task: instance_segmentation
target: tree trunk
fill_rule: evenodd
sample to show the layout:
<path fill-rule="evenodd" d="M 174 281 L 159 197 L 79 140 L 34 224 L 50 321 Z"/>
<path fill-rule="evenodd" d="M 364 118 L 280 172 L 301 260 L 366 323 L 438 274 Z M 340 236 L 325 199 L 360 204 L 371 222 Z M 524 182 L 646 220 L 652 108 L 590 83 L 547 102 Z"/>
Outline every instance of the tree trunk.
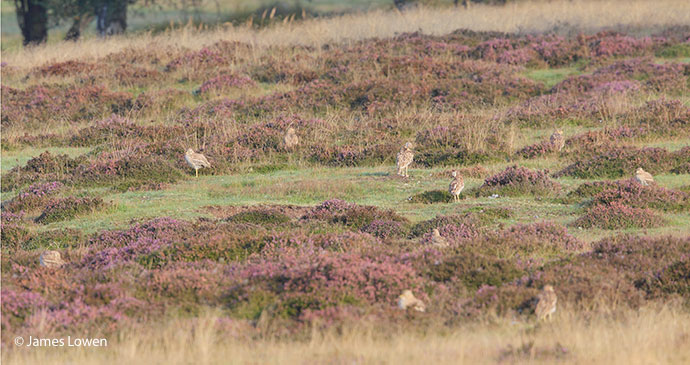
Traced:
<path fill-rule="evenodd" d="M 47 38 L 47 12 L 45 7 L 39 1 L 33 0 L 15 0 L 15 5 L 17 13 L 17 20 L 22 33 L 24 45 L 33 45 L 45 42 Z"/>
<path fill-rule="evenodd" d="M 105 0 L 100 6 L 97 12 L 98 16 L 97 28 L 100 36 L 107 36 L 125 33 L 127 25 L 127 0 Z"/>
<path fill-rule="evenodd" d="M 80 38 L 81 32 L 93 19 L 93 15 L 89 13 L 84 14 L 80 15 L 74 17 L 72 25 L 66 34 L 65 40 L 69 40 L 76 41 Z"/>

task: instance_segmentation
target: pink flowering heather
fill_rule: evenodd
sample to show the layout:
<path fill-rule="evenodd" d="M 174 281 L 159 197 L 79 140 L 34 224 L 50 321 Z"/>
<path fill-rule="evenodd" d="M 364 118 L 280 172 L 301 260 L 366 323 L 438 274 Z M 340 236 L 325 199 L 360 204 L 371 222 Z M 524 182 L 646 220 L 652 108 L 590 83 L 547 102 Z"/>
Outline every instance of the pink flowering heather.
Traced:
<path fill-rule="evenodd" d="M 47 204 L 40 216 L 36 218 L 36 222 L 46 224 L 63 220 L 68 220 L 80 215 L 94 212 L 102 208 L 106 205 L 101 198 L 91 198 L 87 197 L 83 198 L 68 197 L 66 198 L 56 199 Z"/>
<path fill-rule="evenodd" d="M 53 181 L 53 182 L 33 184 L 19 193 L 16 197 L 11 200 L 5 205 L 3 207 L 4 210 L 12 212 L 33 210 L 40 207 L 45 204 L 48 198 L 58 192 L 64 185 L 58 181 Z"/>
<path fill-rule="evenodd" d="M 323 250 L 294 256 L 283 256 L 280 261 L 262 260 L 251 263 L 237 273 L 241 281 L 247 283 L 236 289 L 234 296 L 239 301 L 249 297 L 254 290 L 268 290 L 281 297 L 280 303 L 281 309 L 288 316 L 298 316 L 306 309 L 317 310 L 340 304 L 352 304 L 361 305 L 379 303 L 394 303 L 396 298 L 404 288 L 413 288 L 420 285 L 418 277 L 411 267 L 398 263 L 390 257 L 383 256 L 372 258 L 349 254 L 334 254 Z"/>
<path fill-rule="evenodd" d="M 470 223 L 462 223 L 458 224 L 449 224 L 438 227 L 441 237 L 445 238 L 448 243 L 454 245 L 460 245 L 474 239 L 478 238 L 480 234 L 478 228 L 474 225 Z M 422 243 L 425 244 L 430 245 L 432 241 L 432 232 L 422 235 Z"/>
<path fill-rule="evenodd" d="M 507 195 L 534 194 L 544 194 L 549 195 L 560 190 L 560 184 L 551 180 L 548 171 L 531 170 L 524 167 L 510 166 L 500 173 L 486 179 L 483 184 L 479 189 L 479 192 L 484 195 L 497 193 Z"/>
<path fill-rule="evenodd" d="M 247 77 L 237 75 L 227 74 L 225 75 L 218 76 L 204 82 L 200 87 L 198 91 L 200 94 L 204 94 L 212 92 L 219 93 L 231 89 L 237 89 L 255 86 L 254 81 Z"/>
<path fill-rule="evenodd" d="M 573 225 L 578 227 L 587 228 L 595 227 L 605 229 L 645 228 L 655 227 L 660 225 L 665 221 L 651 210 L 646 208 L 636 208 L 616 202 L 606 204 L 602 204 L 594 206 L 588 209 L 586 213 L 575 221 Z"/>
<path fill-rule="evenodd" d="M 690 209 L 690 195 L 686 193 L 679 191 L 667 189 L 656 185 L 647 186 L 643 186 L 637 181 L 632 179 L 620 182 L 614 186 L 599 193 L 594 196 L 590 204 L 594 205 L 601 204 L 609 204 L 615 202 L 638 208 L 651 208 L 666 211 L 685 211 Z"/>

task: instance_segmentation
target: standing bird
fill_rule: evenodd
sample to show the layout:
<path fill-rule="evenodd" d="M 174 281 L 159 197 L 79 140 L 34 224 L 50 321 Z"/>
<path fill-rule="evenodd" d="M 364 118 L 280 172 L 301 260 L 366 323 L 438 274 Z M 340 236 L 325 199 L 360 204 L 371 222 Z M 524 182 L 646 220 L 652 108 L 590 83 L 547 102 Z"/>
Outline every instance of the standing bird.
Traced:
<path fill-rule="evenodd" d="M 413 162 L 414 154 L 412 150 L 413 146 L 411 142 L 407 142 L 401 149 L 397 155 L 396 162 L 398 170 L 397 174 L 405 177 L 409 177 L 408 173 L 408 169 L 409 165 Z"/>
<path fill-rule="evenodd" d="M 415 297 L 413 293 L 409 290 L 405 290 L 398 298 L 398 307 L 403 310 L 407 310 L 408 308 L 412 308 L 417 311 L 421 312 L 425 312 L 426 308 L 425 304 L 419 299 Z"/>
<path fill-rule="evenodd" d="M 195 153 L 190 147 L 185 154 L 185 160 L 191 167 L 195 169 L 195 174 L 198 178 L 198 170 L 203 167 L 209 168 L 211 165 L 203 154 Z"/>
<path fill-rule="evenodd" d="M 453 197 L 453 199 L 456 203 L 459 199 L 459 196 L 462 191 L 464 188 L 464 181 L 463 177 L 459 175 L 459 173 L 455 170 L 453 170 L 452 173 L 453 180 L 450 182 L 449 187 L 449 192 Z"/>
<path fill-rule="evenodd" d="M 431 242 L 433 246 L 440 247 L 448 247 L 449 245 L 445 238 L 441 236 L 439 231 L 438 228 L 434 228 L 432 233 Z"/>
<path fill-rule="evenodd" d="M 39 259 L 40 266 L 44 267 L 53 268 L 58 268 L 64 265 L 65 263 L 61 256 L 60 252 L 52 250 L 43 252 Z"/>
<path fill-rule="evenodd" d="M 542 291 L 539 296 L 539 300 L 536 307 L 535 312 L 536 315 L 539 320 L 543 320 L 547 318 L 551 319 L 552 314 L 556 311 L 557 297 L 552 286 L 550 285 L 545 285 Z"/>
<path fill-rule="evenodd" d="M 649 173 L 645 171 L 644 171 L 641 167 L 636 170 L 635 180 L 639 182 L 642 186 L 647 186 L 654 182 L 654 180 L 653 176 Z"/>
<path fill-rule="evenodd" d="M 289 127 L 285 136 L 284 137 L 284 142 L 286 149 L 290 150 L 296 147 L 299 143 L 299 139 L 295 132 L 294 128 L 290 127 Z"/>
<path fill-rule="evenodd" d="M 565 141 L 562 130 L 555 130 L 553 134 L 550 137 L 550 143 L 553 149 L 556 151 L 560 152 L 564 146 L 565 145 Z"/>

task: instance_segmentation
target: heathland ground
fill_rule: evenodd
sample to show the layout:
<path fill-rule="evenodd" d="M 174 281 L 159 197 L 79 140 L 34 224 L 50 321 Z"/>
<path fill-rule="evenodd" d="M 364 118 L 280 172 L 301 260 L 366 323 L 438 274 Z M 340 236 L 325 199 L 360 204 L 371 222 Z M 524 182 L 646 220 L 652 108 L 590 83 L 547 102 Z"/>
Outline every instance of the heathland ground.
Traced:
<path fill-rule="evenodd" d="M 210 29 L 190 26 L 163 31 L 21 49 L 2 50 L 2 361 L 9 363 L 109 363 L 114 361 L 149 363 L 415 363 L 432 361 L 443 363 L 688 363 L 690 356 L 690 9 L 686 1 L 605 1 L 519 2 L 502 7 L 419 8 L 401 12 L 383 10 L 267 25 L 226 25 Z M 12 343 L 17 336 L 107 338 L 108 348 L 29 348 Z M 554 319 L 540 323 L 534 316 L 535 299 L 544 285 L 553 285 L 560 301 Z M 415 157 L 407 178 L 396 175 L 395 156 L 406 142 L 413 142 Z M 398 310 L 395 299 L 408 288 L 427 305 L 425 313 Z M 212 164 L 196 177 L 183 158 L 188 147 L 204 154 Z M 465 188 L 455 204 L 447 191 L 452 169 L 464 177 Z M 58 250 L 66 264 L 58 268 L 41 267 L 38 259 L 45 250 Z M 653 175 L 655 183 L 644 187 L 633 178 L 639 166 Z M 295 128 L 300 145 L 287 147 L 282 140 L 288 128 Z M 563 130 L 565 144 L 559 151 L 549 140 L 555 130 Z M 438 248 L 431 244 L 434 227 L 450 245 Z"/>

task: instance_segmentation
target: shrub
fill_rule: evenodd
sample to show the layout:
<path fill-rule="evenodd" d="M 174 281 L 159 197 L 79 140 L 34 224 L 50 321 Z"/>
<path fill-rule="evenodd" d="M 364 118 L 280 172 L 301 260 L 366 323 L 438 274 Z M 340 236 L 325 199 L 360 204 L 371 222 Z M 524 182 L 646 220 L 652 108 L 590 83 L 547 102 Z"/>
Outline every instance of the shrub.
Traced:
<path fill-rule="evenodd" d="M 419 287 L 420 281 L 415 271 L 407 265 L 399 263 L 389 256 L 368 257 L 359 255 L 334 253 L 326 251 L 319 251 L 291 256 L 284 256 L 279 259 L 268 259 L 256 261 L 248 264 L 237 273 L 239 283 L 243 283 L 233 289 L 229 296 L 231 308 L 237 308 L 250 296 L 258 291 L 272 293 L 277 299 L 273 304 L 277 305 L 276 315 L 288 318 L 297 318 L 306 310 L 317 310 L 344 304 L 363 306 L 378 303 L 393 303 L 403 289 Z"/>
<path fill-rule="evenodd" d="M 47 248 L 56 249 L 73 248 L 83 244 L 85 240 L 85 236 L 83 232 L 76 229 L 65 228 L 63 229 L 50 230 L 36 233 L 31 239 L 24 242 L 20 247 L 24 250 L 37 250 Z"/>
<path fill-rule="evenodd" d="M 205 94 L 211 92 L 220 93 L 232 89 L 250 87 L 255 85 L 254 81 L 249 78 L 243 76 L 228 74 L 224 75 L 218 76 L 204 82 L 196 92 L 200 94 Z"/>
<path fill-rule="evenodd" d="M 568 166 L 562 170 L 554 174 L 555 177 L 569 176 L 587 179 L 598 178 L 618 178 L 632 175 L 638 167 L 642 167 L 647 171 L 654 174 L 670 170 L 672 168 L 674 160 L 672 154 L 665 150 L 660 148 L 646 148 L 642 149 L 630 148 L 615 149 L 610 152 L 599 155 L 587 160 L 580 160 Z"/>
<path fill-rule="evenodd" d="M 407 199 L 409 202 L 414 203 L 430 204 L 439 203 L 446 203 L 451 202 L 452 198 L 451 194 L 447 191 L 443 190 L 432 190 L 419 193 L 414 195 Z"/>
<path fill-rule="evenodd" d="M 461 223 L 459 224 L 449 224 L 438 227 L 440 235 L 451 245 L 461 245 L 465 244 L 471 240 L 478 238 L 480 234 L 479 230 L 473 225 L 465 223 Z M 432 232 L 428 232 L 422 236 L 422 243 L 428 245 L 432 245 Z"/>
<path fill-rule="evenodd" d="M 481 187 L 480 185 L 477 193 L 484 196 L 498 193 L 510 196 L 527 194 L 538 195 L 551 195 L 561 190 L 560 184 L 551 180 L 548 175 L 548 170 L 541 171 L 535 170 L 530 170 L 524 167 L 519 167 L 515 165 L 507 168 L 502 172 L 486 179 Z"/>
<path fill-rule="evenodd" d="M 413 226 L 410 233 L 412 237 L 419 237 L 430 232 L 435 228 L 441 228 L 445 226 L 449 226 L 467 227 L 478 232 L 478 220 L 471 214 L 467 214 L 465 215 L 438 216 L 430 220 L 419 222 Z"/>
<path fill-rule="evenodd" d="M 2 175 L 2 191 L 8 191 L 30 183 L 53 181 L 60 181 L 67 178 L 81 162 L 82 158 L 73 159 L 66 155 L 52 155 L 50 152 L 46 151 L 28 161 L 24 167 L 19 166 L 15 167 L 8 172 Z"/>
<path fill-rule="evenodd" d="M 522 276 L 526 273 L 509 260 L 501 259 L 484 255 L 465 252 L 443 257 L 440 262 L 430 267 L 427 274 L 432 281 L 439 282 L 449 282 L 455 280 L 459 280 L 467 289 L 476 290 L 485 285 L 494 286 L 498 286 Z"/>
<path fill-rule="evenodd" d="M 363 227 L 361 230 L 374 236 L 382 239 L 397 238 L 401 238 L 407 236 L 408 230 L 408 226 L 401 222 L 395 221 L 378 220 L 374 220 L 369 224 Z"/>
<path fill-rule="evenodd" d="M 489 242 L 493 242 L 498 250 L 509 248 L 512 254 L 506 257 L 515 257 L 516 252 L 518 257 L 531 256 L 537 254 L 548 257 L 554 257 L 569 252 L 580 251 L 585 249 L 589 246 L 584 242 L 570 235 L 565 227 L 549 222 L 539 222 L 530 224 L 519 224 L 504 230 L 495 232 L 493 235 L 489 235 Z"/>
<path fill-rule="evenodd" d="M 19 223 L 7 223 L 3 220 L 0 224 L 0 233 L 2 244 L 2 248 L 8 250 L 14 250 L 21 247 L 23 243 L 24 243 L 32 239 L 33 235 L 27 228 L 25 224 Z"/>
<path fill-rule="evenodd" d="M 262 225 L 273 224 L 281 224 L 289 222 L 291 219 L 286 215 L 275 210 L 258 208 L 256 209 L 247 211 L 236 214 L 228 218 L 227 221 L 234 223 L 250 223 Z"/>
<path fill-rule="evenodd" d="M 610 204 L 614 202 L 637 208 L 646 208 L 646 207 L 668 211 L 686 211 L 690 206 L 690 195 L 683 192 L 667 189 L 656 185 L 644 186 L 633 180 L 626 180 L 596 194 L 590 202 L 591 205 Z"/>
<path fill-rule="evenodd" d="M 671 264 L 655 273 L 654 275 L 643 280 L 638 281 L 637 285 L 643 289 L 652 297 L 661 297 L 670 294 L 677 294 L 690 299 L 690 256 L 687 255 L 676 262 Z"/>
<path fill-rule="evenodd" d="M 554 150 L 553 145 L 548 141 L 543 141 L 532 145 L 527 146 L 519 150 L 516 154 L 525 158 L 533 158 L 545 155 L 553 152 Z"/>
<path fill-rule="evenodd" d="M 665 221 L 649 209 L 643 208 L 635 208 L 616 202 L 605 205 L 597 205 L 592 207 L 582 216 L 575 221 L 573 225 L 578 227 L 589 228 L 595 227 L 605 229 L 643 228 L 657 227 Z"/>
<path fill-rule="evenodd" d="M 53 182 L 33 184 L 26 189 L 22 191 L 15 197 L 2 207 L 6 211 L 13 212 L 26 211 L 28 212 L 43 206 L 48 198 L 58 192 L 63 186 L 63 184 L 57 181 L 53 181 Z"/>
<path fill-rule="evenodd" d="M 36 218 L 36 222 L 45 224 L 72 219 L 80 215 L 93 212 L 103 208 L 105 204 L 101 198 L 84 198 L 69 197 L 65 198 L 56 199 L 49 203 L 38 218 Z"/>
<path fill-rule="evenodd" d="M 580 184 L 577 188 L 567 193 L 565 200 L 567 202 L 573 202 L 580 201 L 586 198 L 590 198 L 606 190 L 614 188 L 618 186 L 618 181 L 605 180 L 601 181 L 589 182 Z"/>
<path fill-rule="evenodd" d="M 400 216 L 392 210 L 382 210 L 373 206 L 362 206 L 346 202 L 342 200 L 335 199 L 326 201 L 320 205 L 315 207 L 305 214 L 301 219 L 314 219 L 325 220 L 334 223 L 339 223 L 356 229 L 360 229 L 376 220 L 383 220 L 407 223 L 407 219 Z"/>

